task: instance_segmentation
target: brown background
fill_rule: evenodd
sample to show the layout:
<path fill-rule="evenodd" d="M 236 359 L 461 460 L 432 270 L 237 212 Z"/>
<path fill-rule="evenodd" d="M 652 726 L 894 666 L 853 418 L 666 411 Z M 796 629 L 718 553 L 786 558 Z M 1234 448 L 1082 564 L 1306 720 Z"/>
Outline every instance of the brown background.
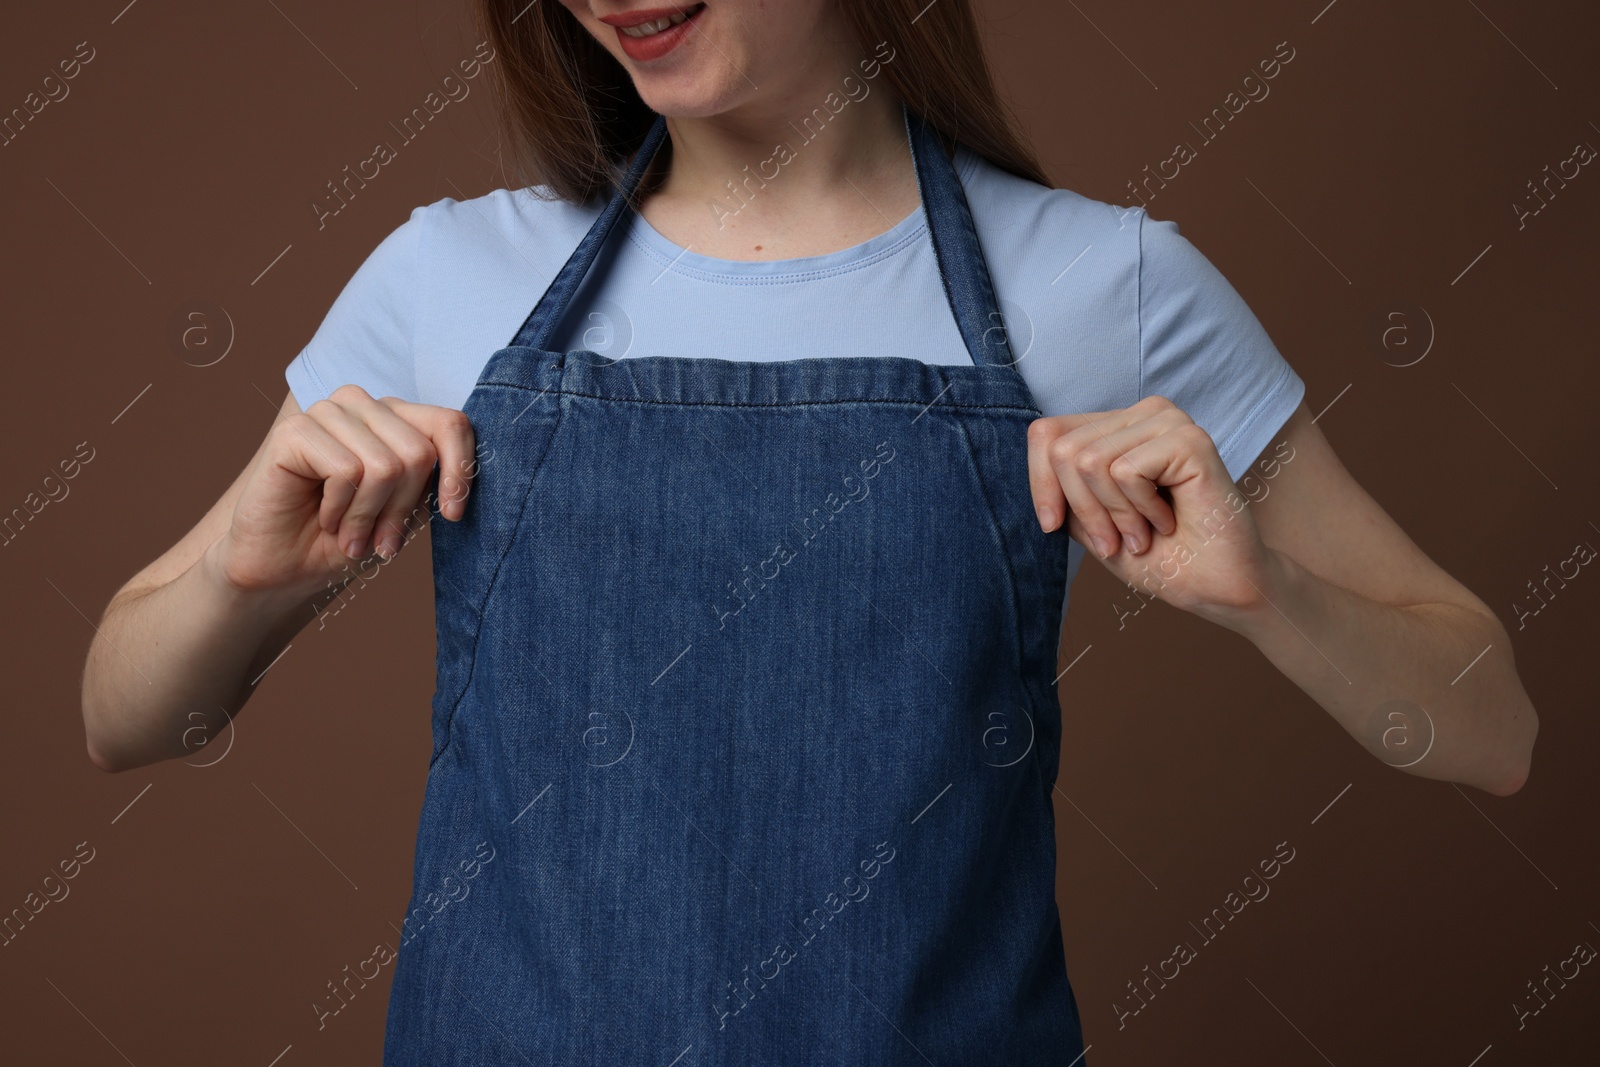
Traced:
<path fill-rule="evenodd" d="M 1600 580 L 1587 568 L 1519 631 L 1512 605 L 1581 541 L 1600 546 L 1595 447 L 1595 266 L 1600 174 L 1590 165 L 1520 232 L 1511 205 L 1580 141 L 1600 146 L 1590 5 L 1477 2 L 1129 4 L 986 0 L 980 7 L 997 69 L 1059 184 L 1113 203 L 1283 40 L 1296 58 L 1149 206 L 1174 221 L 1239 289 L 1308 384 L 1308 402 L 1349 468 L 1425 550 L 1499 611 L 1542 724 L 1530 783 L 1511 799 L 1413 777 L 1376 761 L 1245 642 L 1160 604 L 1117 630 L 1118 583 L 1090 564 L 1076 586 L 1062 652 L 1066 722 L 1057 816 L 1067 957 L 1095 1064 L 1594 1064 L 1600 976 L 1588 967 L 1520 1031 L 1512 1005 L 1581 941 L 1600 945 L 1600 869 L 1595 860 L 1595 657 Z M 481 80 L 320 232 L 308 204 L 476 43 L 457 0 L 343 3 L 111 0 L 8 9 L 0 39 L 0 112 L 9 112 L 85 39 L 96 57 L 0 156 L 5 225 L 0 284 L 11 385 L 0 397 L 7 442 L 0 511 L 18 504 L 85 439 L 95 457 L 0 555 L 6 599 L 2 912 L 10 912 L 83 840 L 96 856 L 0 956 L 1 1059 L 32 1063 L 377 1063 L 390 969 L 319 1032 L 311 1005 L 343 967 L 366 958 L 404 908 L 427 752 L 433 640 L 427 545 L 415 546 L 323 631 L 307 628 L 263 681 L 222 762 L 101 774 L 85 759 L 78 683 L 93 624 L 114 589 L 186 531 L 249 458 L 286 389 L 282 372 L 362 258 L 417 205 L 503 185 Z M 1150 1005 L 1119 1028 L 1113 1004 L 1223 897 L 1285 840 L 1296 858 Z M 204 350 L 173 343 L 173 319 L 198 299 L 214 303 Z M 1374 340 L 1387 312 L 1409 308 L 1412 348 L 1387 351 Z"/>

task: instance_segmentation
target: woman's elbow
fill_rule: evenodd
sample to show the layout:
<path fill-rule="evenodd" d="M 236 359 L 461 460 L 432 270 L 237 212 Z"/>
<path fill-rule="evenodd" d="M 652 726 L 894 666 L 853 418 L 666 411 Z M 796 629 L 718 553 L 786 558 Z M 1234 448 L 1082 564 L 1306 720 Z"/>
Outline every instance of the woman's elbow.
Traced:
<path fill-rule="evenodd" d="M 1488 790 L 1496 796 L 1511 796 L 1520 790 L 1526 783 L 1531 772 L 1532 755 L 1539 728 L 1538 714 L 1529 703 L 1516 717 L 1521 727 L 1521 740 L 1509 762 L 1510 766 L 1496 788 Z"/>

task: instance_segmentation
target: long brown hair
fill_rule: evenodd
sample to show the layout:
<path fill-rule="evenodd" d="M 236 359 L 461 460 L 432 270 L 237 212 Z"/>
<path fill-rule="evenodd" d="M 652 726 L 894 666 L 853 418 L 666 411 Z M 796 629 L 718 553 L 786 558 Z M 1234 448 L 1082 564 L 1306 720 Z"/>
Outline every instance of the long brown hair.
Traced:
<path fill-rule="evenodd" d="M 508 151 L 502 158 L 520 183 L 547 186 L 552 196 L 580 204 L 610 189 L 617 166 L 637 149 L 655 116 L 635 91 L 628 73 L 557 0 L 477 0 L 479 26 L 498 55 L 489 68 Z M 951 146 L 958 143 L 1007 171 L 1046 186 L 1052 185 L 1008 107 L 1000 99 L 981 46 L 976 20 L 969 0 L 833 0 L 840 4 L 863 49 L 887 41 L 894 59 L 880 67 L 881 76 L 912 113 L 926 118 Z"/>

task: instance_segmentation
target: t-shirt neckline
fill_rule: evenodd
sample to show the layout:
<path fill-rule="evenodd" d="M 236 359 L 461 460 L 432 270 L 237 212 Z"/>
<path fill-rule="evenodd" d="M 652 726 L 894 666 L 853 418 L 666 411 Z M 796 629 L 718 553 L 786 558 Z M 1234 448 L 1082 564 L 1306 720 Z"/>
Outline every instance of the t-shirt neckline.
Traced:
<path fill-rule="evenodd" d="M 926 216 L 920 201 L 908 214 L 889 229 L 848 248 L 818 255 L 770 260 L 733 260 L 705 255 L 678 245 L 661 234 L 639 212 L 633 212 L 627 238 L 675 272 L 689 274 L 709 280 L 771 280 L 810 278 L 858 269 L 896 252 L 913 242 L 926 232 Z M 977 159 L 963 146 L 958 146 L 954 163 L 959 177 L 966 183 Z"/>

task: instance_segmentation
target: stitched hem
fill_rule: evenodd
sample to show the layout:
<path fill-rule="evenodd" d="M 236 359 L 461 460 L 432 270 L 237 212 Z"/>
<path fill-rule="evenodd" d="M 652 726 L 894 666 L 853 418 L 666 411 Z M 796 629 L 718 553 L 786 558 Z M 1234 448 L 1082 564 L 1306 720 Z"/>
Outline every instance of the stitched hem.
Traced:
<path fill-rule="evenodd" d="M 1216 447 L 1228 467 L 1227 456 L 1236 448 L 1254 446 L 1253 451 L 1239 456 L 1237 461 L 1243 464 L 1238 475 L 1234 475 L 1230 469 L 1230 477 L 1235 481 L 1244 476 L 1261 451 L 1287 420 L 1303 395 L 1303 382 L 1300 389 L 1294 389 L 1299 378 L 1287 362 L 1266 393 L 1250 410 L 1236 430 Z M 1262 417 L 1266 413 L 1277 408 L 1286 396 L 1293 398 L 1293 402 L 1280 418 L 1263 422 Z"/>
<path fill-rule="evenodd" d="M 616 403 L 639 404 L 685 407 L 720 407 L 787 408 L 800 409 L 819 406 L 865 404 L 901 406 L 923 410 L 934 406 L 922 400 L 904 400 L 888 398 L 847 398 L 780 403 L 750 402 L 661 400 L 641 397 L 620 397 L 566 390 L 559 394 L 565 397 L 580 397 Z M 1031 418 L 1041 417 L 1038 408 L 1006 404 L 947 403 L 942 406 L 947 410 L 977 410 L 981 409 L 1016 412 Z M 498 386 L 528 392 L 546 392 L 520 383 L 495 380 L 479 381 L 478 386 Z"/>
<path fill-rule="evenodd" d="M 330 396 L 331 391 L 311 363 L 309 346 L 306 346 L 285 368 L 285 380 L 292 393 L 298 394 L 297 385 L 308 387 L 313 400 L 326 399 Z M 311 404 L 301 404 L 302 411 L 306 410 Z"/>

